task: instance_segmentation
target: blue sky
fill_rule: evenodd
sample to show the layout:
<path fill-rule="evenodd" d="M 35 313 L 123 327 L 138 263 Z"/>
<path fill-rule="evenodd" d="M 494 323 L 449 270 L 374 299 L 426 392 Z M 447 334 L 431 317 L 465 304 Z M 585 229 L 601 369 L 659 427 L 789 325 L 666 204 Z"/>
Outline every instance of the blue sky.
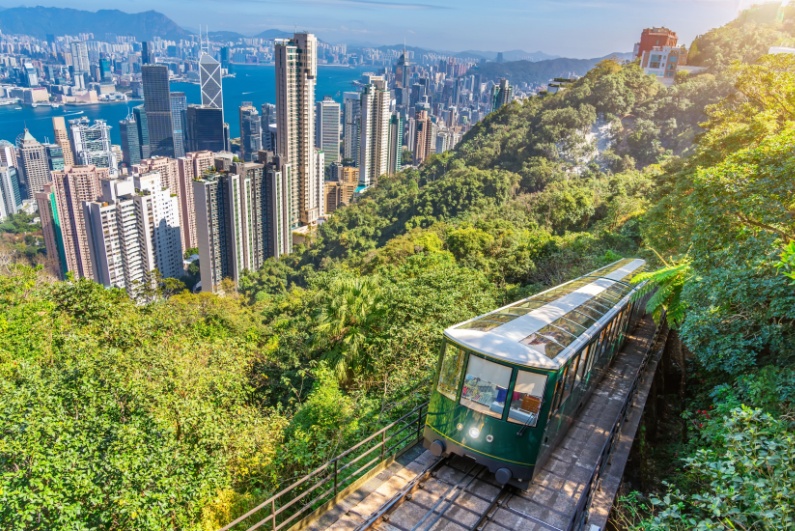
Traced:
<path fill-rule="evenodd" d="M 129 12 L 153 9 L 163 12 L 181 25 L 190 28 L 208 24 L 211 30 L 232 30 L 248 34 L 271 28 L 312 31 L 326 41 L 389 44 L 405 42 L 411 45 L 454 51 L 469 49 L 501 51 L 515 49 L 544 52 L 569 57 L 598 57 L 617 51 L 631 51 L 643 27 L 664 25 L 678 32 L 681 42 L 688 43 L 697 35 L 732 20 L 741 6 L 753 0 L 396 0 L 137 0 L 133 3 L 108 0 L 24 0 L 23 5 L 48 5 L 96 10 L 114 8 Z"/>

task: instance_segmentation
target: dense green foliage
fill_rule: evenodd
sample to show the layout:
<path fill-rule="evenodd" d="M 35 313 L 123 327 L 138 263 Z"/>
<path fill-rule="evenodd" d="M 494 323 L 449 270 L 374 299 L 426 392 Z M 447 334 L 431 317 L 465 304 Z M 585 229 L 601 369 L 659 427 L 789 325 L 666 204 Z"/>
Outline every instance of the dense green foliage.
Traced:
<path fill-rule="evenodd" d="M 311 244 L 242 278 L 239 295 L 173 294 L 171 284 L 135 303 L 119 290 L 106 290 L 85 280 L 50 284 L 30 266 L 0 266 L 0 527 L 12 529 L 215 529 L 426 396 L 443 328 L 621 257 L 641 254 L 664 268 L 647 276 L 662 288 L 651 301 L 655 310 L 665 310 L 692 354 L 697 380 L 684 414 L 692 425 L 689 439 L 678 447 L 679 471 L 666 470 L 668 485 L 656 484 L 650 503 L 638 503 L 639 528 L 775 528 L 776 519 L 791 517 L 793 482 L 791 460 L 795 387 L 791 366 L 795 336 L 795 259 L 793 211 L 795 59 L 759 56 L 762 46 L 784 42 L 790 23 L 763 22 L 751 16 L 697 40 L 697 57 L 711 69 L 665 88 L 634 65 L 605 61 L 563 92 L 507 105 L 470 130 L 456 150 L 433 158 L 420 168 L 383 178 L 356 203 L 334 213 L 319 229 Z M 766 24 L 760 42 L 726 39 L 722 31 L 756 36 L 759 24 Z M 729 67 L 717 51 L 750 61 Z"/>
<path fill-rule="evenodd" d="M 41 263 L 45 261 L 46 252 L 39 222 L 34 223 L 34 216 L 21 212 L 7 217 L 0 223 L 0 261 L 5 257 L 10 260 L 19 261 L 24 261 L 31 264 Z"/>

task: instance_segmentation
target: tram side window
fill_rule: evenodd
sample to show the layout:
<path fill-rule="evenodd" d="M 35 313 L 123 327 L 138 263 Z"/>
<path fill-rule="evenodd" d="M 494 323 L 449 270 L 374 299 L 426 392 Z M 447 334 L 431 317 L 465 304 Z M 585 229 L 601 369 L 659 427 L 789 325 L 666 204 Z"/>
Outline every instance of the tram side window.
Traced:
<path fill-rule="evenodd" d="M 464 366 L 465 352 L 460 348 L 452 344 L 447 343 L 440 371 L 437 388 L 439 392 L 450 399 L 455 400 Z"/>
<path fill-rule="evenodd" d="M 524 424 L 531 427 L 536 425 L 541 408 L 547 377 L 543 375 L 519 370 L 511 400 L 511 406 L 509 412 L 508 420 L 513 423 Z"/>
<path fill-rule="evenodd" d="M 585 373 L 585 369 L 586 365 L 589 361 L 590 351 L 591 346 L 587 345 L 582 351 L 579 362 L 576 378 L 576 385 L 580 384 Z"/>
<path fill-rule="evenodd" d="M 470 355 L 463 386 L 460 403 L 466 407 L 494 417 L 501 418 L 503 414 L 512 372 L 511 368 L 474 356 Z"/>
<path fill-rule="evenodd" d="M 578 360 L 577 356 L 571 359 L 564 384 L 563 395 L 561 401 L 562 404 L 567 400 L 571 393 L 576 375 L 576 371 Z"/>

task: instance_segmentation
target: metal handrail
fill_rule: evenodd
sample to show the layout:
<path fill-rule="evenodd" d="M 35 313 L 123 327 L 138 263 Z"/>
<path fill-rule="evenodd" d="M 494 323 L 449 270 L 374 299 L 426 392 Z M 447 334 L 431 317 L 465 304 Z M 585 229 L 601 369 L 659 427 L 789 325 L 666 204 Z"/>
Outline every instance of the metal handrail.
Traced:
<path fill-rule="evenodd" d="M 639 379 L 644 377 L 646 363 L 653 354 L 653 348 L 658 347 L 657 342 L 665 326 L 658 326 L 643 355 L 643 359 L 631 387 L 616 421 L 602 447 L 597 465 L 593 471 L 584 491 L 575 507 L 573 515 L 566 528 L 568 530 L 578 530 L 585 522 L 593 493 L 596 489 L 605 465 L 611 458 L 616 437 L 622 429 L 627 411 L 636 394 Z"/>
<path fill-rule="evenodd" d="M 257 529 L 270 522 L 272 531 L 278 531 L 300 517 L 307 509 L 316 508 L 333 499 L 347 486 L 366 474 L 373 467 L 419 441 L 422 435 L 422 429 L 427 413 L 428 402 L 423 402 L 406 414 L 340 454 L 280 491 L 217 531 L 228 531 L 253 517 L 257 517 L 257 522 L 248 527 L 248 531 Z M 377 455 L 349 474 L 344 474 L 360 461 L 378 450 Z M 310 499 L 304 499 L 317 490 L 322 491 Z M 328 485 L 333 479 L 333 486 L 323 489 L 321 487 Z M 367 449 L 359 455 L 357 451 Z M 395 430 L 390 436 L 390 430 Z"/>

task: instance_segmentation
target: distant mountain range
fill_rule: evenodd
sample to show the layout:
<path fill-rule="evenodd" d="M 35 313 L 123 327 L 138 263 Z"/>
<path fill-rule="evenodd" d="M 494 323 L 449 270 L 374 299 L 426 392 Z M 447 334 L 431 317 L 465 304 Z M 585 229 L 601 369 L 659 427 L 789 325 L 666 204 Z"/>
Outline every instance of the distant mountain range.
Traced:
<path fill-rule="evenodd" d="M 57 35 L 84 33 L 92 33 L 98 38 L 102 38 L 108 33 L 126 36 L 134 36 L 139 40 L 146 40 L 156 37 L 175 39 L 188 37 L 192 34 L 161 13 L 154 11 L 130 14 L 117 10 L 100 10 L 95 12 L 73 9 L 36 6 L 38 7 L 20 7 L 4 9 L 0 18 L 0 29 L 5 33 L 30 35 L 44 40 L 48 34 Z"/>
<path fill-rule="evenodd" d="M 598 58 L 588 59 L 578 59 L 560 58 L 537 61 L 522 60 L 499 63 L 495 62 L 490 62 L 479 65 L 470 70 L 470 73 L 480 74 L 485 80 L 496 80 L 504 78 L 513 84 L 527 83 L 533 85 L 545 84 L 554 78 L 561 77 L 581 76 L 585 74 L 601 61 L 608 58 L 615 58 L 619 60 L 629 60 L 633 59 L 633 54 L 621 52 Z"/>
<path fill-rule="evenodd" d="M 511 50 L 502 52 L 504 62 L 525 60 L 533 62 L 559 58 L 560 56 L 551 55 L 541 51 L 531 52 L 527 52 L 523 50 Z M 499 52 L 491 51 L 466 50 L 455 55 L 461 57 L 479 57 L 491 61 L 496 60 Z"/>
<path fill-rule="evenodd" d="M 49 34 L 56 35 L 90 33 L 101 39 L 110 34 L 133 36 L 140 41 L 149 40 L 155 37 L 172 40 L 188 37 L 199 33 L 182 27 L 165 15 L 156 11 L 149 11 L 138 13 L 126 13 L 119 10 L 100 10 L 95 12 L 73 9 L 37 6 L 33 7 L 0 8 L 0 31 L 10 34 L 24 34 L 43 39 Z M 209 33 L 211 39 L 224 42 L 233 42 L 245 38 L 275 39 L 292 37 L 291 33 L 276 29 L 267 29 L 255 35 L 248 36 L 232 31 L 215 31 Z M 528 52 L 521 50 L 502 51 L 504 65 L 521 62 L 543 63 L 547 61 L 556 61 L 560 57 L 540 52 Z M 439 51 L 415 47 L 406 47 L 416 54 L 432 52 L 452 55 L 458 57 L 495 61 L 498 55 L 496 51 L 469 50 L 461 52 Z M 578 72 L 582 69 L 579 65 L 583 60 L 561 59 L 572 63 L 558 63 L 551 65 L 539 65 L 538 72 L 570 65 Z M 400 48 L 400 45 L 386 46 L 369 45 L 383 50 Z M 489 71 L 508 71 L 503 67 L 493 65 Z M 349 48 L 355 49 L 365 45 L 349 44 Z M 509 70 L 527 70 L 520 67 L 510 67 Z"/>

